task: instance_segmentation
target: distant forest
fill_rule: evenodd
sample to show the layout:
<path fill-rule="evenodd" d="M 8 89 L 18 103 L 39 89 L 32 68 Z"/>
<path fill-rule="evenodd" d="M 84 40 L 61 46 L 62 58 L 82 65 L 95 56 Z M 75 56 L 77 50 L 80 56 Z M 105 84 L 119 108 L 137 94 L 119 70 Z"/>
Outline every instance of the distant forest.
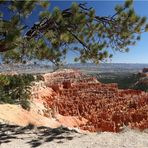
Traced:
<path fill-rule="evenodd" d="M 98 81 L 102 82 L 103 83 L 117 83 L 119 88 L 122 89 L 134 89 L 138 90 L 147 91 L 148 93 L 148 79 L 147 77 L 143 77 L 138 74 L 124 73 L 125 74 L 115 73 L 103 73 L 99 74 L 92 74 L 90 75 L 95 75 L 97 77 Z"/>

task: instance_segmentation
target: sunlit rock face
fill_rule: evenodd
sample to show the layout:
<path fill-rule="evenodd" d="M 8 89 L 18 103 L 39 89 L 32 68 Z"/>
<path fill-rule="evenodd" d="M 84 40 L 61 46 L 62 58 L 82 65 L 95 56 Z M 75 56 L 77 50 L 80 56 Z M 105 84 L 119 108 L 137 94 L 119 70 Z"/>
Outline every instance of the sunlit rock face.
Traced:
<path fill-rule="evenodd" d="M 72 70 L 65 70 L 43 75 L 46 89 L 52 89 L 52 93 L 49 96 L 43 97 L 44 104 L 52 116 L 59 114 L 65 116 L 78 116 L 80 120 L 82 118 L 88 121 L 84 124 L 79 124 L 79 128 L 93 132 L 98 131 L 103 131 L 118 132 L 122 130 L 124 126 L 128 126 L 132 128 L 138 128 L 142 130 L 148 128 L 148 93 L 142 91 L 134 90 L 119 90 L 117 84 L 103 84 L 97 81 L 96 78 L 84 75 L 78 71 Z M 47 111 L 46 116 L 50 115 Z M 45 94 L 42 91 L 41 94 Z"/>

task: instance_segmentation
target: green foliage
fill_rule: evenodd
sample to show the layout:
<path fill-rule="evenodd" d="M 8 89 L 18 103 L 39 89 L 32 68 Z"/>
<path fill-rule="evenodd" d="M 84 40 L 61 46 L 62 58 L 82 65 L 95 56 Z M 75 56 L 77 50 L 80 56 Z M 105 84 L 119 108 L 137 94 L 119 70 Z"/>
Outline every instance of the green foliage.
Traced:
<path fill-rule="evenodd" d="M 49 13 L 49 2 L 47 1 L 18 1 L 14 0 L 9 2 L 1 2 L 1 5 L 6 5 L 13 16 L 8 20 L 4 20 L 2 13 L 1 15 L 0 26 L 3 38 L 1 39 L 0 46 L 1 47 L 0 51 L 8 51 L 2 54 L 3 58 L 6 62 L 16 62 L 20 61 L 26 63 L 23 61 L 34 58 L 41 59 L 39 60 L 47 59 L 53 63 L 57 66 L 63 63 L 69 50 L 73 51 L 78 55 L 75 59 L 75 61 L 84 63 L 88 61 L 94 63 L 98 63 L 112 57 L 115 51 L 128 52 L 129 50 L 128 46 L 134 46 L 138 40 L 140 40 L 141 33 L 143 33 L 143 30 L 148 31 L 148 25 L 146 22 L 146 17 L 142 17 L 137 15 L 133 7 L 133 0 L 126 0 L 123 5 L 117 5 L 115 8 L 115 14 L 112 16 L 97 16 L 95 11 L 93 8 L 89 8 L 84 4 L 72 3 L 71 7 L 65 10 L 61 10 L 56 6 L 53 11 Z M 38 23 L 34 22 L 34 26 L 27 29 L 29 30 L 26 34 L 26 24 L 24 23 L 27 18 L 36 7 L 38 5 L 42 7 L 42 11 L 38 13 L 40 20 Z M 108 50 L 110 48 L 114 51 Z"/>
<path fill-rule="evenodd" d="M 140 78 L 135 75 L 131 74 L 115 74 L 109 73 L 107 74 L 102 74 L 103 76 L 101 77 L 97 76 L 99 81 L 103 83 L 117 83 L 120 89 L 126 89 L 131 87 L 135 84 L 133 83 L 136 83 L 139 79 Z"/>
<path fill-rule="evenodd" d="M 148 84 L 140 83 L 142 84 L 139 84 L 133 87 L 133 89 L 140 90 L 147 92 L 148 92 Z"/>
<path fill-rule="evenodd" d="M 148 23 L 145 27 L 145 31 L 148 31 Z"/>
<path fill-rule="evenodd" d="M 133 86 L 133 89 L 142 90 L 148 92 L 148 77 L 144 76 L 140 74 L 137 74 L 138 80 Z"/>
<path fill-rule="evenodd" d="M 132 5 L 133 1 L 134 0 L 126 0 L 124 5 L 126 9 L 127 8 L 130 7 Z"/>
<path fill-rule="evenodd" d="M 40 4 L 42 7 L 47 9 L 50 5 L 51 4 L 47 1 L 41 1 Z"/>
<path fill-rule="evenodd" d="M 30 97 L 30 92 L 31 82 L 35 80 L 35 79 L 32 75 L 28 74 L 29 75 L 22 74 L 24 75 L 13 75 L 15 76 L 7 75 L 0 75 L 0 102 L 7 103 L 14 103 L 19 104 L 25 109 L 29 109 L 29 105 L 30 105 L 29 101 Z"/>
<path fill-rule="evenodd" d="M 38 15 L 40 15 L 40 21 L 42 18 L 49 17 L 50 17 L 50 12 L 49 11 L 46 11 L 42 12 Z"/>
<path fill-rule="evenodd" d="M 115 74 L 117 73 L 104 73 L 97 75 L 97 78 L 100 82 L 105 83 L 117 83 L 119 88 L 122 89 L 133 89 L 137 90 L 148 91 L 148 82 L 147 78 L 146 80 L 143 80 L 143 79 L 140 75 L 136 74 L 132 74 L 126 73 L 128 74 L 121 73 L 117 74 L 119 73 Z"/>

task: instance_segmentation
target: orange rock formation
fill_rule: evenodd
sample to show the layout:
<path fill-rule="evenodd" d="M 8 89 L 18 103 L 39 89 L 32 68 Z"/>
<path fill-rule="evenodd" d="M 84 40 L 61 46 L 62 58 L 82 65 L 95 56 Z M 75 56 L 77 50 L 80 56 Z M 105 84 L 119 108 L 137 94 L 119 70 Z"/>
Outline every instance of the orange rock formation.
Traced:
<path fill-rule="evenodd" d="M 66 116 L 79 116 L 80 120 L 82 118 L 88 119 L 86 124 L 80 124 L 80 128 L 84 130 L 95 131 L 104 131 L 117 132 L 121 131 L 124 126 L 128 126 L 132 128 L 138 128 L 142 130 L 148 128 L 148 93 L 142 91 L 134 90 L 119 90 L 117 84 L 101 84 L 94 78 L 86 76 L 77 71 L 68 70 L 70 71 L 57 72 L 50 74 L 44 75 L 45 79 L 46 87 L 50 87 L 54 90 L 55 94 L 48 96 L 44 98 L 45 100 L 44 104 L 53 111 L 59 114 Z"/>

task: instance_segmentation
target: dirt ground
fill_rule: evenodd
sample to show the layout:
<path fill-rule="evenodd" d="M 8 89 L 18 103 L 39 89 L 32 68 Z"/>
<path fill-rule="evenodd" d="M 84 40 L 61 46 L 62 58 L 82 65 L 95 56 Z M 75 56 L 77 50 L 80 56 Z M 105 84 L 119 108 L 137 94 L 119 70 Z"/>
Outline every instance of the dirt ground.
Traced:
<path fill-rule="evenodd" d="M 0 127 L 0 148 L 31 148 L 35 147 L 44 148 L 93 148 L 147 148 L 148 146 L 148 133 L 147 131 L 143 132 L 127 129 L 124 131 L 120 133 L 111 133 L 107 132 L 97 133 L 79 133 L 75 130 L 71 130 L 67 128 L 61 127 L 53 129 L 46 127 L 34 127 L 32 126 L 22 127 L 14 125 L 9 125 L 1 122 Z"/>

